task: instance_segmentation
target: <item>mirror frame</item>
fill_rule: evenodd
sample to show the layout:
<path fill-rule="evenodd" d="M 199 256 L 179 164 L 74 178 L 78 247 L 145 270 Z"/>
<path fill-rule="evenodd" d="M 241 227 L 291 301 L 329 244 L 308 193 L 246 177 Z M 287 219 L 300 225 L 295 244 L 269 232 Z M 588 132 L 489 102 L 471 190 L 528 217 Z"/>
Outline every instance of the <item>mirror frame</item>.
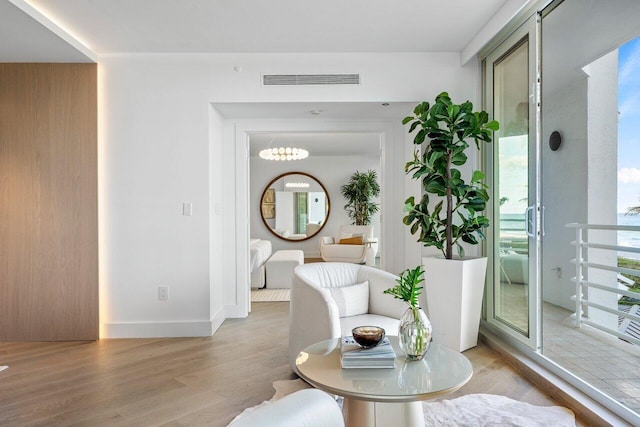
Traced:
<path fill-rule="evenodd" d="M 271 234 L 285 241 L 292 242 L 302 242 L 316 237 L 320 233 L 327 223 L 330 216 L 331 206 L 329 193 L 321 181 L 312 175 L 305 172 L 297 171 L 290 172 L 286 172 L 279 175 L 274 178 L 267 184 L 262 193 L 259 202 L 259 207 L 260 216 L 264 225 Z M 320 185 L 326 196 L 326 214 L 325 219 L 317 232 L 310 236 L 300 239 L 292 239 L 284 237 L 277 233 L 269 226 L 264 217 L 262 206 L 266 193 L 275 182 L 288 175 L 303 175 L 316 181 Z"/>

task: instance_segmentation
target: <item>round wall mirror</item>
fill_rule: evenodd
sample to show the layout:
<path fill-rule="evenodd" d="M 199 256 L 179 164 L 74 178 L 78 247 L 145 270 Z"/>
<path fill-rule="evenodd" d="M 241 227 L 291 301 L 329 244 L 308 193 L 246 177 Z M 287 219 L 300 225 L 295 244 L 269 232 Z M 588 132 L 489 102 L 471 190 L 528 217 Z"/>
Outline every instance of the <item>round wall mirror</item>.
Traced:
<path fill-rule="evenodd" d="M 304 241 L 318 234 L 327 222 L 330 211 L 330 202 L 328 193 L 322 183 L 312 176 L 303 172 L 289 172 L 276 177 L 268 184 L 262 194 L 260 202 L 260 214 L 265 225 L 275 236 L 288 241 Z"/>

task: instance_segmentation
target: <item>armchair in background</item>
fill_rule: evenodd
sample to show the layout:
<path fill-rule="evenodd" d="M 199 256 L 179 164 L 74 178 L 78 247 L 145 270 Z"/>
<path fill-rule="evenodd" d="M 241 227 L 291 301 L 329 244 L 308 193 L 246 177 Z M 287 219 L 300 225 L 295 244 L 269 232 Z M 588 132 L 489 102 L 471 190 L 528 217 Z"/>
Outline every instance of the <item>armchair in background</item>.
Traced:
<path fill-rule="evenodd" d="M 373 235 L 373 226 L 341 225 L 337 237 L 322 237 L 320 240 L 320 251 L 322 259 L 326 262 L 343 262 L 360 264 L 365 263 L 371 266 L 375 264 L 375 259 L 378 249 L 378 241 Z"/>

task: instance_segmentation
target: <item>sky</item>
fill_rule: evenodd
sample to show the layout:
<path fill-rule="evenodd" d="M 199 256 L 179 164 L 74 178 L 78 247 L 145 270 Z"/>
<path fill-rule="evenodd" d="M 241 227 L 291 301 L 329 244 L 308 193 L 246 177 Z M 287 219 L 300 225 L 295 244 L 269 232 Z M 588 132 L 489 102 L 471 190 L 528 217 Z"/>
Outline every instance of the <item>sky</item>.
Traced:
<path fill-rule="evenodd" d="M 618 110 L 619 114 L 618 133 L 618 198 L 617 211 L 622 213 L 632 206 L 640 206 L 640 36 L 621 46 L 619 52 Z"/>

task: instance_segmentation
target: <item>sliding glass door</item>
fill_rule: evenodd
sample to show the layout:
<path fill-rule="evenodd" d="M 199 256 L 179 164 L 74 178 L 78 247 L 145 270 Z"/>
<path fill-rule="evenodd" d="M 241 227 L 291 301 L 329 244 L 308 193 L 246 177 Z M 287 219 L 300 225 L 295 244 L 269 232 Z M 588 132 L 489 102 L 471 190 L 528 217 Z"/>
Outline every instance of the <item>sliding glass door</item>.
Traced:
<path fill-rule="evenodd" d="M 539 204 L 537 176 L 539 168 L 536 117 L 538 103 L 536 17 L 533 17 L 489 55 L 484 62 L 487 111 L 500 123 L 500 130 L 495 133 L 491 152 L 485 157 L 493 203 L 490 210 L 493 226 L 489 241 L 490 254 L 489 283 L 487 294 L 487 321 L 493 325 L 535 348 L 539 345 L 538 263 L 541 233 L 540 226 L 541 208 Z"/>

